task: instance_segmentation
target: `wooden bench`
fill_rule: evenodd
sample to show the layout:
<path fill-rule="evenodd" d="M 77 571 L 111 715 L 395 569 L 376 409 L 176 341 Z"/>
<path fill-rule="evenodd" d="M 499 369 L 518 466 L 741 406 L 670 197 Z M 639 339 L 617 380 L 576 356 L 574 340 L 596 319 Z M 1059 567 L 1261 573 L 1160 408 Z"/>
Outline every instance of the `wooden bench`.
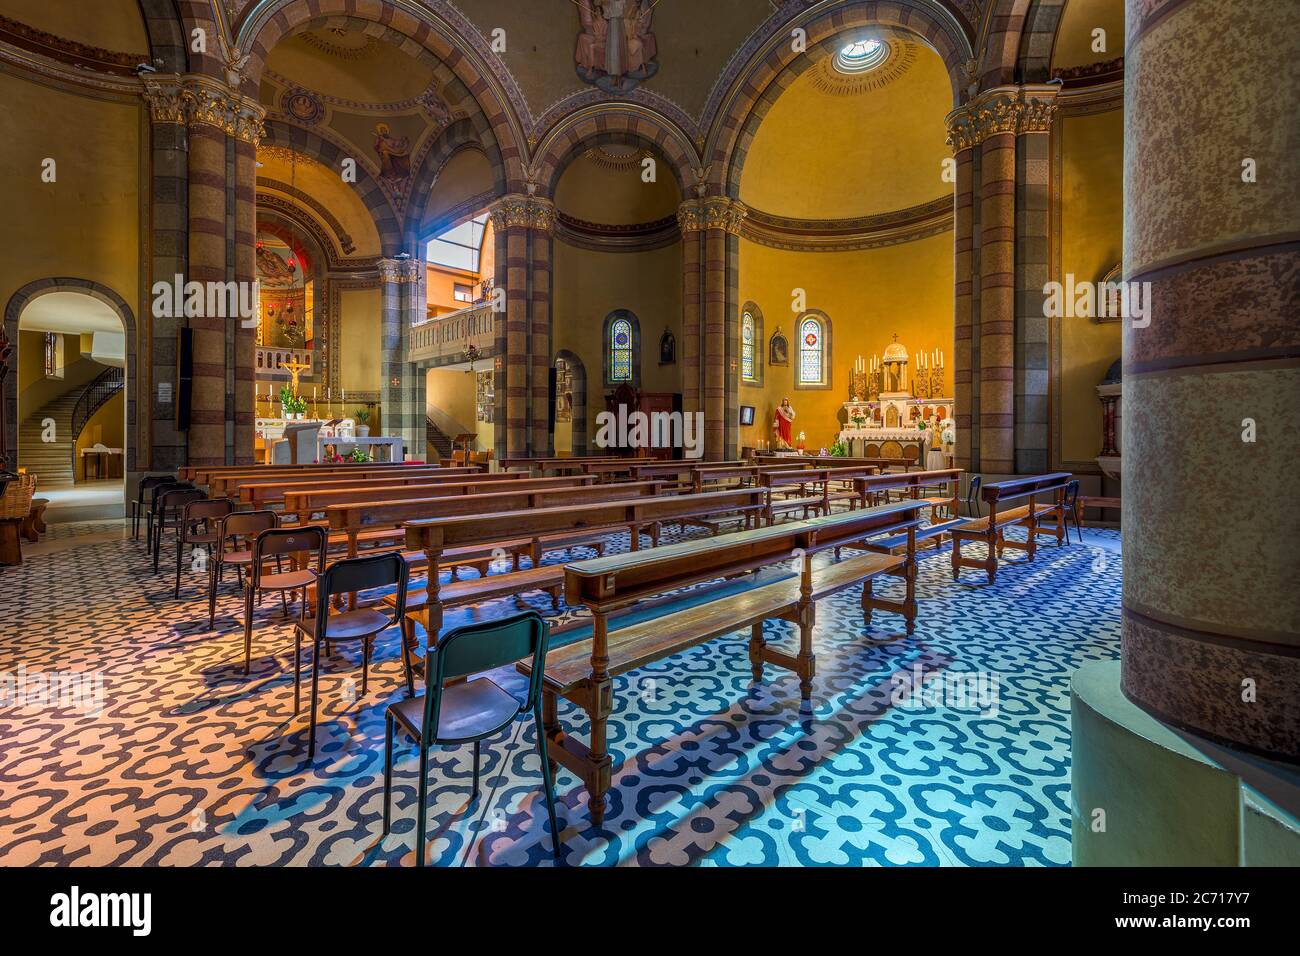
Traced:
<path fill-rule="evenodd" d="M 49 499 L 34 497 L 31 502 L 29 511 L 21 526 L 21 535 L 30 542 L 34 543 L 39 541 L 39 536 L 47 530 L 44 520 L 44 513 L 49 504 Z"/>
<path fill-rule="evenodd" d="M 1105 509 L 1122 511 L 1121 498 L 1117 497 L 1093 496 L 1086 496 L 1080 495 L 1077 500 L 1076 515 L 1076 522 L 1081 528 L 1084 523 L 1084 516 L 1086 509 L 1091 508 L 1100 510 Z"/>
<path fill-rule="evenodd" d="M 1061 472 L 1037 476 L 1031 476 L 982 485 L 981 498 L 990 507 L 985 517 L 964 519 L 950 530 L 953 542 L 952 563 L 953 579 L 958 581 L 961 567 L 984 568 L 990 585 L 994 583 L 999 559 L 1005 548 L 1024 550 L 1032 562 L 1036 552 L 1036 539 L 1039 534 L 1052 534 L 1059 545 L 1063 543 L 1066 487 L 1073 477 L 1070 473 Z M 988 549 L 987 557 L 981 560 L 961 556 L 962 541 L 983 541 Z M 1005 539 L 1005 529 L 1019 524 L 1027 529 L 1027 543 Z M 1040 528 L 1038 522 L 1046 515 L 1055 515 L 1055 529 Z M 1000 510 L 1005 503 L 1027 499 L 1023 505 Z"/>
<path fill-rule="evenodd" d="M 632 457 L 626 456 L 609 455 L 605 456 L 553 457 L 531 458 L 525 457 L 503 458 L 500 462 L 502 469 L 523 468 L 529 472 L 536 471 L 542 476 L 548 471 L 559 473 L 582 473 L 587 464 L 607 462 L 620 463 L 650 464 L 655 460 L 642 456 Z"/>
<path fill-rule="evenodd" d="M 453 549 L 495 544 L 513 540 L 554 540 L 556 536 L 578 536 L 628 529 L 634 551 L 639 549 L 640 531 L 662 523 L 724 511 L 746 511 L 755 519 L 762 509 L 762 494 L 754 488 L 735 491 L 629 499 L 498 513 L 481 513 L 472 517 L 422 518 L 408 521 L 405 527 L 407 552 L 422 552 L 427 572 L 428 594 L 424 617 L 420 622 L 429 634 L 437 634 L 442 622 L 438 577 L 438 567 L 446 565 L 446 554 Z M 596 486 L 593 490 L 623 486 Z"/>
<path fill-rule="evenodd" d="M 487 481 L 488 476 L 463 480 L 465 476 L 429 483 L 421 482 L 399 485 L 382 485 L 372 481 L 364 485 L 327 483 L 313 486 L 299 485 L 283 491 L 283 513 L 298 516 L 300 521 L 306 521 L 333 505 L 361 504 L 382 500 L 401 500 L 459 495 L 478 495 L 556 490 L 591 486 L 595 480 L 588 476 L 534 479 L 521 472 L 507 473 L 518 477 L 515 481 Z"/>
<path fill-rule="evenodd" d="M 365 471 L 396 470 L 415 467 L 436 467 L 432 465 L 418 462 L 371 462 L 367 463 L 338 463 L 265 465 L 255 464 L 231 465 L 189 465 L 178 468 L 178 480 L 189 481 L 197 485 L 206 485 L 209 477 L 241 473 L 256 470 L 269 475 L 308 471 L 316 473 L 335 472 L 343 474 Z"/>
<path fill-rule="evenodd" d="M 717 637 L 750 628 L 749 659 L 754 681 L 761 681 L 766 663 L 793 671 L 799 678 L 802 701 L 810 702 L 815 663 L 812 641 L 816 601 L 862 583 L 864 616 L 868 622 L 873 609 L 887 609 L 905 615 L 910 633 L 915 619 L 915 555 L 864 554 L 814 571 L 812 554 L 878 534 L 916 528 L 920 503 L 898 502 L 876 508 L 821 517 L 569 565 L 565 569 L 566 601 L 585 604 L 592 612 L 592 637 L 550 650 L 544 662 L 543 717 L 552 759 L 574 772 L 586 784 L 593 823 L 602 822 L 612 775 L 612 759 L 608 752 L 608 720 L 615 710 L 613 677 Z M 736 576 L 795 559 L 799 575 L 611 629 L 611 614 L 687 586 Z M 577 703 L 590 716 L 590 745 L 584 745 L 565 732 L 558 719 L 558 697 Z M 764 620 L 788 620 L 800 628 L 799 649 L 795 655 L 769 645 L 762 634 Z M 870 596 L 864 584 L 879 574 L 894 572 L 907 580 L 907 595 L 903 602 L 889 602 Z M 531 673 L 531 661 L 516 665 L 525 675 Z"/>
<path fill-rule="evenodd" d="M 810 511 L 820 514 L 828 513 L 830 506 L 828 495 L 831 470 L 827 468 L 797 468 L 788 470 L 769 471 L 760 473 L 759 480 L 767 495 L 765 514 L 766 523 L 770 525 L 774 523 L 776 515 L 794 510 L 802 510 L 805 519 Z M 778 497 L 782 489 L 796 489 L 796 494 L 782 498 Z M 808 485 L 820 488 L 820 493 L 807 494 Z"/>
<path fill-rule="evenodd" d="M 413 467 L 407 466 L 402 472 L 388 471 L 373 472 L 368 470 L 340 473 L 330 473 L 311 470 L 296 473 L 272 474 L 261 471 L 254 471 L 208 476 L 207 488 L 210 497 L 237 498 L 239 489 L 245 484 L 264 483 L 283 483 L 298 480 L 306 482 L 322 480 L 346 479 L 354 484 L 371 480 L 447 477 L 480 475 L 476 469 L 468 468 Z"/>
<path fill-rule="evenodd" d="M 292 479 L 241 484 L 237 491 L 242 506 L 263 508 L 285 503 L 289 494 L 317 492 L 327 495 L 331 492 L 348 491 L 363 487 L 371 489 L 370 500 L 376 498 L 376 489 L 423 487 L 440 490 L 429 494 L 473 493 L 462 490 L 468 488 L 515 488 L 520 481 L 530 481 L 525 474 L 516 472 L 493 475 L 461 473 L 453 474 L 415 474 L 410 476 L 322 481 L 308 481 L 296 478 Z"/>

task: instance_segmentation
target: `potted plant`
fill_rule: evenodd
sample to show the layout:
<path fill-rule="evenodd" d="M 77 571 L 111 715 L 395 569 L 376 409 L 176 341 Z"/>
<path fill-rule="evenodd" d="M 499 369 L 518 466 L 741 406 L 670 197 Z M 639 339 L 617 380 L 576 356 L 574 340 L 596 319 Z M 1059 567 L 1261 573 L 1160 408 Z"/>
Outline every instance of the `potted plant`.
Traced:
<path fill-rule="evenodd" d="M 838 439 L 831 446 L 829 452 L 831 457 L 848 457 L 848 447 L 846 442 L 842 439 Z"/>
<path fill-rule="evenodd" d="M 368 463 L 372 460 L 371 457 L 364 448 L 358 446 L 353 448 L 347 457 L 350 462 L 357 463 Z"/>
<path fill-rule="evenodd" d="M 356 437 L 368 437 L 369 432 L 368 423 L 370 412 L 368 408 L 361 407 L 355 410 L 353 416 L 356 422 L 355 433 Z"/>
<path fill-rule="evenodd" d="M 282 417 L 286 419 L 291 419 L 293 415 L 294 396 L 288 384 L 282 386 L 279 392 L 279 398 L 281 403 L 282 413 Z"/>

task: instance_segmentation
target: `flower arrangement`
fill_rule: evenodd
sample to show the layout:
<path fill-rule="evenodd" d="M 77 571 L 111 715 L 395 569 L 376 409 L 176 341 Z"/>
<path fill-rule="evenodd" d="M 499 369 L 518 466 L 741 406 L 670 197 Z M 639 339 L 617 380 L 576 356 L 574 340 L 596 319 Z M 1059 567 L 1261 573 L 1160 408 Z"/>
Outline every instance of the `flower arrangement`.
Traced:
<path fill-rule="evenodd" d="M 849 449 L 846 442 L 841 439 L 833 443 L 829 450 L 830 457 L 847 457 Z"/>
<path fill-rule="evenodd" d="M 353 412 L 353 417 L 358 423 L 365 424 L 368 422 L 370 415 L 369 409 L 364 407 L 359 407 Z"/>
<path fill-rule="evenodd" d="M 283 385 L 279 393 L 282 410 L 282 414 L 287 418 L 305 413 L 307 408 L 307 403 L 305 399 L 299 396 L 294 396 L 289 385 Z"/>
<path fill-rule="evenodd" d="M 941 442 L 947 446 L 952 446 L 955 442 L 955 420 L 951 418 L 945 418 L 939 425 Z"/>
<path fill-rule="evenodd" d="M 358 446 L 353 448 L 347 457 L 350 462 L 357 463 L 368 463 L 372 461 L 371 455 L 362 448 Z"/>

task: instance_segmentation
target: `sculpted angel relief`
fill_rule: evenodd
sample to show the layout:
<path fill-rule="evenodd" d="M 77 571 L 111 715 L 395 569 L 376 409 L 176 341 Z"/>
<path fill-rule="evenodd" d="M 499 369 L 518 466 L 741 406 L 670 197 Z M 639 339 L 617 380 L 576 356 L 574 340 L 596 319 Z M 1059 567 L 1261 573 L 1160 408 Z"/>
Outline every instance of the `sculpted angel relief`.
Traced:
<path fill-rule="evenodd" d="M 578 37 L 575 52 L 576 69 L 581 78 L 610 93 L 627 93 L 657 72 L 657 41 L 652 31 L 653 0 L 575 0 L 578 7 L 582 30 Z"/>

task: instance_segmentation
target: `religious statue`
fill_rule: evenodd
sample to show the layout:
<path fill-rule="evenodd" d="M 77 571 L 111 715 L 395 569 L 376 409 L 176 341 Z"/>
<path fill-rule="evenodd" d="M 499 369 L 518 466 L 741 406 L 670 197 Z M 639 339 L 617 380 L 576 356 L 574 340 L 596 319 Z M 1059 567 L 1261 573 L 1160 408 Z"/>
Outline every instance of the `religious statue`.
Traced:
<path fill-rule="evenodd" d="M 400 187 L 410 178 L 410 167 L 409 158 L 411 149 L 410 140 L 406 136 L 396 137 L 391 135 L 389 126 L 385 123 L 378 123 L 375 128 L 375 148 L 380 164 L 380 177 L 391 186 Z"/>
<path fill-rule="evenodd" d="M 651 0 L 576 0 L 582 28 L 575 47 L 575 63 L 579 77 L 608 93 L 625 95 L 657 72 L 657 39 L 651 30 L 654 4 Z"/>
<path fill-rule="evenodd" d="M 795 413 L 788 398 L 783 398 L 781 405 L 776 410 L 772 427 L 776 437 L 775 444 L 778 449 L 784 450 L 792 448 L 793 434 L 793 422 L 795 418 Z"/>

